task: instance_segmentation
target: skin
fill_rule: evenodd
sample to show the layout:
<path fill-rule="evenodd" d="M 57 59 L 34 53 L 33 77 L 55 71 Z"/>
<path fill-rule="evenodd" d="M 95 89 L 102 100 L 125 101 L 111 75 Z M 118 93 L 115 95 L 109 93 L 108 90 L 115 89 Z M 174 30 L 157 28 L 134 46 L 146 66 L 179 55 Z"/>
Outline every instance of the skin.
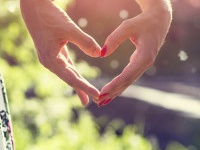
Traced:
<path fill-rule="evenodd" d="M 115 98 L 121 94 L 126 88 L 132 84 L 143 74 L 145 70 L 152 66 L 164 41 L 170 26 L 172 18 L 172 12 L 170 2 L 169 0 L 136 0 L 140 7 L 141 7 L 142 13 L 135 17 L 131 19 L 126 20 L 122 22 L 120 26 L 109 35 L 106 40 L 104 46 L 102 50 L 101 56 L 106 57 L 108 56 L 117 49 L 117 47 L 127 39 L 130 39 L 132 43 L 136 46 L 136 49 L 130 58 L 130 62 L 128 64 L 124 69 L 121 74 L 116 77 L 109 83 L 105 85 L 102 89 L 100 93 L 99 106 L 105 105 L 112 101 Z"/>
<path fill-rule="evenodd" d="M 31 35 L 38 53 L 38 57 L 42 65 L 51 71 L 64 81 L 75 89 L 83 105 L 87 105 L 90 97 L 100 106 L 105 105 L 121 94 L 124 90 L 143 74 L 145 70 L 152 66 L 168 32 L 171 23 L 172 17 L 171 5 L 169 0 L 136 0 L 140 7 L 141 7 L 142 13 L 135 17 L 122 22 L 121 25 L 108 36 L 102 49 L 100 47 L 92 37 L 82 31 L 70 18 L 65 12 L 53 4 L 51 0 L 20 0 L 22 16 Z M 79 74 L 69 56 L 66 43 L 71 42 L 78 46 L 84 53 L 92 57 L 106 57 L 116 50 L 118 46 L 127 39 L 130 39 L 136 47 L 136 49 L 130 58 L 130 62 L 124 69 L 121 74 L 116 77 L 109 83 L 104 86 L 100 92 Z"/>
<path fill-rule="evenodd" d="M 101 49 L 99 45 L 95 41 L 92 37 L 82 31 L 70 18 L 65 12 L 56 6 L 49 0 L 21 0 L 20 3 L 22 15 L 30 34 L 31 35 L 38 53 L 38 57 L 42 65 L 48 69 L 55 74 L 69 85 L 74 88 L 78 95 L 83 105 L 87 105 L 89 101 L 89 96 L 96 102 L 99 97 L 99 91 L 79 74 L 74 65 L 68 53 L 68 50 L 66 46 L 67 42 L 71 42 L 78 46 L 83 52 L 92 57 L 99 57 Z"/>

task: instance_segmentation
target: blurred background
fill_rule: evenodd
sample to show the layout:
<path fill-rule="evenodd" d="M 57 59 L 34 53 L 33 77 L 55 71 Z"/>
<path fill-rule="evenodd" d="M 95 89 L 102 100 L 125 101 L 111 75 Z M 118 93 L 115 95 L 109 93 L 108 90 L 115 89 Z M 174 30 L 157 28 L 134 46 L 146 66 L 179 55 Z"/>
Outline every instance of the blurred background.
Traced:
<path fill-rule="evenodd" d="M 72 150 L 99 150 L 97 149 L 117 150 L 200 150 L 200 84 L 199 80 L 200 68 L 199 55 L 200 57 L 200 45 L 199 41 L 200 37 L 200 0 L 172 0 L 173 10 L 173 22 L 165 43 L 161 49 L 154 65 L 139 79 L 120 96 L 107 106 L 99 108 L 92 102 L 86 107 L 81 106 L 78 98 L 72 89 L 54 75 L 40 65 L 31 39 L 22 20 L 19 8 L 19 0 L 0 0 L 0 72 L 4 75 L 13 123 L 15 141 L 16 149 L 23 150 L 58 149 L 63 150 L 67 149 Z M 69 15 L 80 28 L 95 38 L 102 47 L 106 38 L 123 20 L 134 17 L 141 12 L 138 5 L 132 0 L 103 0 L 99 1 L 89 0 L 55 0 L 55 3 L 67 11 Z M 102 59 L 97 59 L 91 58 L 82 53 L 76 46 L 70 43 L 68 45 L 72 57 L 75 62 L 77 67 L 81 74 L 93 84 L 100 89 L 114 77 L 120 73 L 127 64 L 130 56 L 134 51 L 135 47 L 128 39 L 109 57 Z"/>

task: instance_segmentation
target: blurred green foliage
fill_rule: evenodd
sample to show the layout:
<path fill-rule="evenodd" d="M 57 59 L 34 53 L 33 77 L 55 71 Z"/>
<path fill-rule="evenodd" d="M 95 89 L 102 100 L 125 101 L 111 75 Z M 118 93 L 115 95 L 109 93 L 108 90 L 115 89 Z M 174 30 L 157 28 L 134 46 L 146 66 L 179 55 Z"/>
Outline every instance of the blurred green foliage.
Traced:
<path fill-rule="evenodd" d="M 181 144 L 176 142 L 172 142 L 168 144 L 167 149 L 168 150 L 187 150 L 187 148 L 186 148 Z"/>
<path fill-rule="evenodd" d="M 79 149 L 83 150 L 102 149 L 110 149 L 110 147 L 117 149 L 130 149 L 134 148 L 144 150 L 151 150 L 151 145 L 146 140 L 139 135 L 134 134 L 132 130 L 127 128 L 122 138 L 119 138 L 110 131 L 101 136 L 98 130 L 98 125 L 93 120 L 92 116 L 85 109 L 81 109 L 82 107 L 77 97 L 72 95 L 68 96 L 69 91 L 72 89 L 54 75 L 40 65 L 38 61 L 34 46 L 22 20 L 19 8 L 19 1 L 11 0 L 1 0 L 0 13 L 0 64 L 1 73 L 4 75 L 9 99 L 12 117 L 16 149 L 19 150 L 41 150 L 45 149 L 52 150 L 58 149 L 62 150 L 67 149 L 74 150 Z M 96 77 L 100 73 L 98 69 L 90 66 L 85 62 L 81 62 L 76 64 L 82 75 L 89 79 Z M 79 117 L 75 120 L 74 109 L 80 110 Z M 75 56 L 72 52 L 72 56 L 75 60 Z"/>
<path fill-rule="evenodd" d="M 4 75 L 10 106 L 12 118 L 15 141 L 16 150 L 45 150 L 43 149 L 54 150 L 56 149 L 61 150 L 108 150 L 112 149 L 117 150 L 153 150 L 150 142 L 137 133 L 133 126 L 127 126 L 125 127 L 121 136 L 117 136 L 114 129 L 107 127 L 105 133 L 100 134 L 98 125 L 94 120 L 91 114 L 82 107 L 76 95 L 71 95 L 69 94 L 72 89 L 54 75 L 40 65 L 38 61 L 34 46 L 22 20 L 19 8 L 19 1 L 13 0 L 1 0 L 0 11 L 0 72 Z M 86 62 L 76 63 L 78 69 L 86 78 L 91 79 L 95 77 L 99 74 L 99 70 L 97 68 L 89 66 Z M 183 148 L 174 148 L 177 150 L 186 150 Z M 75 55 L 71 53 L 71 54 L 75 61 Z M 170 146 L 168 150 L 174 150 Z M 112 122 L 116 125 L 118 123 Z"/>

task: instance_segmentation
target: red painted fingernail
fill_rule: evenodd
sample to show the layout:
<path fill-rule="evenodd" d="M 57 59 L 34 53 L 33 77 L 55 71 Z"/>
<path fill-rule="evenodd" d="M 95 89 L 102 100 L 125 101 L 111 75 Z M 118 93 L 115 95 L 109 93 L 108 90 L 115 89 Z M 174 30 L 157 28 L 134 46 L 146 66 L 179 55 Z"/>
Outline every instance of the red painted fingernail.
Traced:
<path fill-rule="evenodd" d="M 102 50 L 101 51 L 101 57 L 104 57 L 107 51 L 107 46 L 103 46 Z"/>
<path fill-rule="evenodd" d="M 112 99 L 110 97 L 109 99 L 101 101 L 98 105 L 98 107 L 100 107 L 104 105 L 106 105 L 112 101 Z"/>
<path fill-rule="evenodd" d="M 101 99 L 103 97 L 108 95 L 110 93 L 106 93 L 101 95 L 100 94 L 99 99 Z"/>
<path fill-rule="evenodd" d="M 112 101 L 111 97 L 110 99 L 109 99 L 105 101 L 104 101 L 103 105 L 106 105 Z"/>
<path fill-rule="evenodd" d="M 67 44 L 67 41 L 65 40 L 61 42 L 60 45 L 62 46 Z"/>

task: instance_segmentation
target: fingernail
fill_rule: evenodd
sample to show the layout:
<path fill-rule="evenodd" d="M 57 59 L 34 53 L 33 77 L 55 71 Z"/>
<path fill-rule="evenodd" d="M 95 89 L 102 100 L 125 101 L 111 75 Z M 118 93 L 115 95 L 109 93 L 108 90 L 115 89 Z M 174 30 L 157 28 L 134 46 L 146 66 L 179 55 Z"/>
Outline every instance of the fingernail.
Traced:
<path fill-rule="evenodd" d="M 65 40 L 61 42 L 60 45 L 62 46 L 67 44 L 67 41 Z"/>
<path fill-rule="evenodd" d="M 112 101 L 111 97 L 110 99 L 109 99 L 105 101 L 104 101 L 103 105 L 106 105 Z"/>
<path fill-rule="evenodd" d="M 109 95 L 109 93 L 106 93 L 101 95 L 100 94 L 99 99 L 100 99 L 105 96 Z"/>
<path fill-rule="evenodd" d="M 112 99 L 110 97 L 109 99 L 101 101 L 98 105 L 98 107 L 100 107 L 104 105 L 106 105 L 112 101 Z"/>
<path fill-rule="evenodd" d="M 103 58 L 105 55 L 107 51 L 107 46 L 103 46 L 103 47 L 101 51 L 101 57 Z"/>

